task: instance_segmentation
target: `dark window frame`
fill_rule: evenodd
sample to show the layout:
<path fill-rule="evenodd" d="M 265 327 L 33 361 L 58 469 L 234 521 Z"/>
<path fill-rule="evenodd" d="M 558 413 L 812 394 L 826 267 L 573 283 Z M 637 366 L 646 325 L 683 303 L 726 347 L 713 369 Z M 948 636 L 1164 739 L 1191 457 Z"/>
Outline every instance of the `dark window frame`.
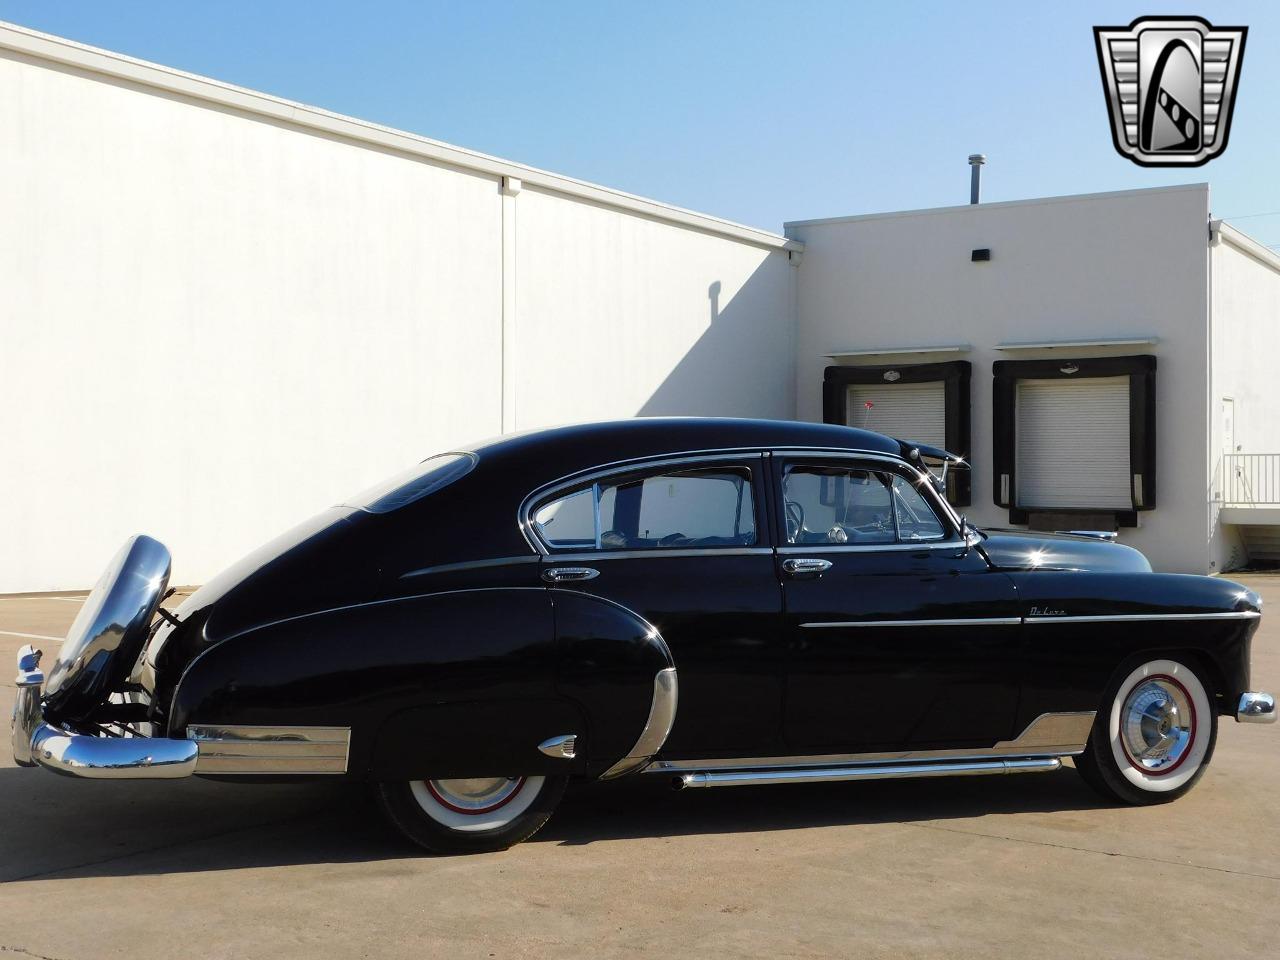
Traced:
<path fill-rule="evenodd" d="M 852 385 L 873 384 L 888 386 L 939 381 L 944 383 L 944 448 L 971 463 L 971 387 L 972 365 L 968 360 L 930 363 L 866 366 L 830 366 L 825 369 L 823 388 L 823 422 L 842 425 L 848 425 L 848 387 Z M 946 498 L 952 506 L 963 507 L 972 504 L 972 469 L 948 470 Z M 890 380 L 884 375 L 896 371 L 898 378 Z M 897 438 L 909 441 L 917 438 Z"/>
<path fill-rule="evenodd" d="M 1129 376 L 1130 420 L 1129 492 L 1133 509 L 1116 511 L 1112 508 L 1090 508 L 1052 509 L 1051 513 L 1112 514 L 1120 527 L 1136 527 L 1138 513 L 1155 509 L 1157 469 L 1156 380 L 1157 359 L 1153 354 L 1132 356 L 994 361 L 993 366 L 993 500 L 995 505 L 1008 510 L 1010 523 L 1023 525 L 1028 523 L 1031 511 L 1016 505 L 1016 462 L 1017 382 L 1028 379 L 1065 379 L 1078 380 L 1120 376 Z"/>

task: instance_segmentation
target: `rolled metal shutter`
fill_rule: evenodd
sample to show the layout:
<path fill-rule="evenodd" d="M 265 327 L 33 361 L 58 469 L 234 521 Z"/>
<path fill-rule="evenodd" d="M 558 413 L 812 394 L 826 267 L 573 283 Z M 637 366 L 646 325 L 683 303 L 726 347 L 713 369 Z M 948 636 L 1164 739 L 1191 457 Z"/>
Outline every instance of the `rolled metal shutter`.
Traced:
<path fill-rule="evenodd" d="M 919 383 L 854 384 L 848 387 L 847 409 L 848 425 L 871 430 L 899 439 L 945 448 L 945 384 L 942 380 Z M 866 408 L 866 402 L 872 403 L 872 407 Z"/>
<path fill-rule="evenodd" d="M 1017 504 L 1023 508 L 1098 508 L 1128 510 L 1134 508 L 1130 486 L 1130 394 L 1128 376 L 1068 380 L 1060 379 L 1022 380 L 1017 383 L 1016 464 Z"/>

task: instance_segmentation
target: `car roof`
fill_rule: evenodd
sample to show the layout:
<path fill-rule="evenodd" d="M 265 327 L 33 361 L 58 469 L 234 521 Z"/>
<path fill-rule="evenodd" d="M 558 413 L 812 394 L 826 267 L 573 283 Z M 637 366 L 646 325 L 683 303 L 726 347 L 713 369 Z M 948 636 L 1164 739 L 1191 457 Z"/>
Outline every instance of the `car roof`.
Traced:
<path fill-rule="evenodd" d="M 508 465 L 522 461 L 547 466 L 548 479 L 620 461 L 713 450 L 793 447 L 874 452 L 902 457 L 904 445 L 900 441 L 874 432 L 833 424 L 738 418 L 646 417 L 623 420 L 570 425 L 498 437 L 470 448 L 480 456 L 480 461 Z"/>

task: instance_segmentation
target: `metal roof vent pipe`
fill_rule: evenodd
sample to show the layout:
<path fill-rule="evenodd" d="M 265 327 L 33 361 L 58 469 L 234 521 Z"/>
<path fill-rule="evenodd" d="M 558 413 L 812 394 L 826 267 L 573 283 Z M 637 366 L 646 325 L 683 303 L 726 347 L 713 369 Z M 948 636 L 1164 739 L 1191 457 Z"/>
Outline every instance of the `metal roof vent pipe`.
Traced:
<path fill-rule="evenodd" d="M 971 167 L 971 179 L 970 204 L 975 205 L 980 203 L 981 185 L 981 167 L 986 163 L 986 156 L 982 154 L 973 154 L 968 156 L 968 161 Z"/>

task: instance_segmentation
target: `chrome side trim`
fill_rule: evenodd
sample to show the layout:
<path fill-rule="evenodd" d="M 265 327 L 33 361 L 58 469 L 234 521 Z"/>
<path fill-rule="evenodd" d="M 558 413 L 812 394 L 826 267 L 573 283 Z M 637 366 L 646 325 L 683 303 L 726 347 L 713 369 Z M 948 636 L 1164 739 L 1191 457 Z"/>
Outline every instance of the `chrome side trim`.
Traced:
<path fill-rule="evenodd" d="M 535 563 L 541 560 L 540 554 L 524 555 L 482 559 L 437 565 L 410 571 L 400 575 L 398 579 L 402 580 L 415 577 L 450 572 L 462 572 L 499 566 L 527 563 Z"/>
<path fill-rule="evenodd" d="M 1275 700 L 1272 694 L 1264 692 L 1245 692 L 1240 698 L 1236 715 L 1237 722 L 1262 723 L 1274 723 L 1277 718 Z"/>
<path fill-rule="evenodd" d="M 644 773 L 669 773 L 692 770 L 713 772 L 722 770 L 816 768 L 882 763 L 988 760 L 1011 756 L 1027 758 L 1068 756 L 1083 753 L 1094 716 L 1093 711 L 1040 714 L 1013 740 L 997 742 L 992 748 L 979 748 L 824 755 L 761 757 L 723 759 L 663 760 L 654 761 L 645 768 Z"/>
<path fill-rule="evenodd" d="M 1081 753 L 1085 748 L 1095 720 L 1096 711 L 1078 711 L 1074 712 L 1044 713 L 1035 718 L 1015 739 L 997 742 L 993 749 L 997 751 L 1015 752 L 1021 755 L 1029 755 L 1042 752 L 1057 755 L 1069 755 Z"/>
<path fill-rule="evenodd" d="M 806 768 L 685 773 L 676 778 L 675 785 L 682 789 L 764 784 L 919 778 L 944 776 L 1051 772 L 1061 768 L 1061 761 L 1056 757 L 967 760 L 853 766 L 849 767 Z"/>
<path fill-rule="evenodd" d="M 1230 611 L 1228 612 L 1127 614 L 1093 615 L 1027 616 L 1023 622 L 1031 625 L 1070 622 L 1075 623 L 1148 621 L 1159 620 L 1165 621 L 1186 620 L 1234 620 L 1259 618 L 1262 614 L 1257 611 Z"/>
<path fill-rule="evenodd" d="M 184 740 L 144 737 L 100 737 L 70 734 L 47 724 L 41 724 L 35 731 L 30 744 L 31 757 L 37 763 L 59 774 L 92 779 L 177 779 L 189 776 L 196 770 L 197 746 Z"/>
<path fill-rule="evenodd" d="M 896 620 L 807 622 L 800 624 L 802 628 L 908 627 L 961 626 L 1006 626 L 1021 625 L 1022 621 L 1021 617 L 995 617 L 991 618 L 971 618 Z"/>
<path fill-rule="evenodd" d="M 193 725 L 186 730 L 189 741 L 198 749 L 197 774 L 342 774 L 347 771 L 350 735 L 350 727 L 285 726 Z"/>
<path fill-rule="evenodd" d="M 650 712 L 646 724 L 631 751 L 601 775 L 600 780 L 614 779 L 643 767 L 659 751 L 669 735 L 675 720 L 678 698 L 678 684 L 676 668 L 668 667 L 657 672 L 654 678 L 654 686 Z"/>

